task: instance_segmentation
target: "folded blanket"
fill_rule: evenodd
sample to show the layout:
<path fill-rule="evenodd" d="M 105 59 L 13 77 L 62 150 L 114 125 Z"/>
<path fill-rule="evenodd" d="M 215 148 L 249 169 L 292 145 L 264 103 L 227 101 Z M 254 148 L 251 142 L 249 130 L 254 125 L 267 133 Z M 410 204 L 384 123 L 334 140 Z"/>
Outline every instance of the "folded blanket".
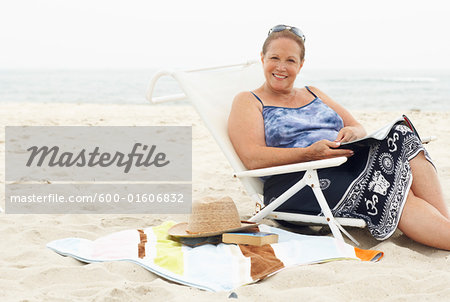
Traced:
<path fill-rule="evenodd" d="M 167 234 L 168 229 L 176 223 L 171 221 L 158 226 L 137 230 L 128 230 L 115 233 L 105 236 L 93 241 L 80 238 L 68 238 L 49 242 L 47 247 L 64 256 L 69 256 L 87 263 L 109 261 L 127 261 L 136 263 L 148 270 L 162 277 L 175 282 L 210 291 L 228 291 L 240 286 L 258 281 L 287 267 L 302 264 L 318 263 L 343 259 L 354 259 L 366 261 L 376 261 L 383 257 L 383 252 L 355 248 L 347 244 L 339 244 L 334 238 L 328 237 L 310 236 L 297 234 L 265 225 L 259 225 L 260 231 L 279 234 L 279 243 L 262 246 L 253 246 L 229 244 L 209 244 L 193 247 L 182 245 Z"/>

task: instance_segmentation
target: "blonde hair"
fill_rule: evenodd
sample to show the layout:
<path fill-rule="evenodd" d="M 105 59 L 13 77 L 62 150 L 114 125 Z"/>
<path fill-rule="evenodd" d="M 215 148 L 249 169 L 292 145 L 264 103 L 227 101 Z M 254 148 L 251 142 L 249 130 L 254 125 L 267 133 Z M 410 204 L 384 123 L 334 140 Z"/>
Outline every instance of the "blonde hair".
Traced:
<path fill-rule="evenodd" d="M 262 51 L 263 55 L 265 55 L 269 46 L 272 41 L 281 38 L 287 38 L 292 40 L 298 44 L 300 48 L 300 57 L 301 61 L 303 61 L 305 56 L 305 48 L 303 39 L 298 36 L 287 29 L 282 31 L 276 32 L 272 32 L 266 39 L 263 45 Z"/>

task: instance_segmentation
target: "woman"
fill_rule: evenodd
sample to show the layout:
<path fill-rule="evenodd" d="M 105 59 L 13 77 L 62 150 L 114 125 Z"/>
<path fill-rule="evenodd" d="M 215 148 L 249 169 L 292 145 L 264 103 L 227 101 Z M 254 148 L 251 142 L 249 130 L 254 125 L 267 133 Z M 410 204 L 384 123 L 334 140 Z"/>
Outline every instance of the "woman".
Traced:
<path fill-rule="evenodd" d="M 315 87 L 294 88 L 294 82 L 304 63 L 304 36 L 298 28 L 282 25 L 278 25 L 271 29 L 262 49 L 261 58 L 266 82 L 254 91 L 242 92 L 235 97 L 228 123 L 229 136 L 237 153 L 246 167 L 252 169 L 344 156 L 349 158 L 342 166 L 319 170 L 322 191 L 329 202 L 334 215 L 344 217 L 358 217 L 366 220 L 370 232 L 376 238 L 382 240 L 391 236 L 397 227 L 410 238 L 428 246 L 450 250 L 450 217 L 435 170 L 426 152 L 418 138 L 410 129 L 402 125 L 394 125 L 386 139 L 378 144 L 356 151 L 338 148 L 341 143 L 364 137 L 366 133 L 362 125 L 343 107 Z M 264 184 L 265 205 L 269 203 L 301 178 L 305 172 L 300 172 L 269 177 Z M 283 211 L 320 214 L 320 209 L 309 188 L 305 188 L 278 208 Z"/>

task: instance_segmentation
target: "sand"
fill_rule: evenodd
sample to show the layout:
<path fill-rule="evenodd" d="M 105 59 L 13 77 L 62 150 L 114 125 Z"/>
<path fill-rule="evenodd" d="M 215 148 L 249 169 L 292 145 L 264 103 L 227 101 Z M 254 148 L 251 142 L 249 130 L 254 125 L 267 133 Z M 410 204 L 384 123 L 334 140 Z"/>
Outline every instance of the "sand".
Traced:
<path fill-rule="evenodd" d="M 76 236 L 92 239 L 117 231 L 152 226 L 167 220 L 184 221 L 187 215 L 14 215 L 1 213 L 0 218 L 1 247 L 0 252 L 0 301 L 229 301 L 230 292 L 211 293 L 166 281 L 137 265 L 124 262 L 85 264 L 73 259 L 60 256 L 45 247 L 48 242 L 57 239 Z M 286 269 L 261 282 L 239 288 L 234 291 L 240 301 L 448 301 L 450 294 L 450 253 L 421 245 L 410 240 L 399 231 L 386 241 L 378 241 L 370 237 L 367 230 L 350 229 L 351 233 L 361 242 L 363 248 L 382 250 L 386 255 L 379 263 L 367 263 L 355 261 L 341 261 L 316 265 L 302 266 Z M 220 197 L 225 195 L 232 196 L 242 217 L 247 217 L 253 212 L 253 205 L 239 181 L 231 177 L 232 169 L 192 108 L 185 106 L 63 104 L 1 104 L 0 119 L 2 125 L 124 125 L 193 125 L 193 197 L 197 198 L 208 195 Z M 438 140 L 429 145 L 428 149 L 436 164 L 446 196 L 450 198 L 450 167 L 447 144 L 450 140 L 449 120 L 450 112 L 416 112 L 405 112 L 411 118 L 422 136 L 437 134 Z M 370 132 L 390 121 L 404 112 L 352 112 Z M 0 136 L 0 162 L 4 166 L 4 126 Z M 4 209 L 4 167 L 1 173 L 1 207 Z"/>

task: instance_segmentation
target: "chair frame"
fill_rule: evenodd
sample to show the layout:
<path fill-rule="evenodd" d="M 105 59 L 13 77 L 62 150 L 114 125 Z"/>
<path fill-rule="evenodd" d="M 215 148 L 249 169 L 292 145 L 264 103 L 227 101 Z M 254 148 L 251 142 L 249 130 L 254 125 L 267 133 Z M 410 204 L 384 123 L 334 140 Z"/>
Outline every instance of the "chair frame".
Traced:
<path fill-rule="evenodd" d="M 358 245 L 360 244 L 341 226 L 347 226 L 363 228 L 367 225 L 364 220 L 355 218 L 334 218 L 321 189 L 319 180 L 317 170 L 341 165 L 347 161 L 347 157 L 342 157 L 274 167 L 260 169 L 248 170 L 244 167 L 234 150 L 226 150 L 231 143 L 225 146 L 217 132 L 216 126 L 209 122 L 207 114 L 202 110 L 201 105 L 197 103 L 191 89 L 184 83 L 182 75 L 199 72 L 218 70 L 233 68 L 245 68 L 260 62 L 256 61 L 249 61 L 244 63 L 183 71 L 161 70 L 154 74 L 150 81 L 146 96 L 147 99 L 154 104 L 175 101 L 185 99 L 189 99 L 207 127 L 219 145 L 235 171 L 233 176 L 239 178 L 252 199 L 256 202 L 255 214 L 248 220 L 252 222 L 258 222 L 266 217 L 269 218 L 310 225 L 324 225 L 328 224 L 335 239 L 339 242 L 344 242 L 341 230 L 351 240 Z M 305 171 L 304 177 L 289 189 L 268 205 L 264 206 L 261 196 L 262 194 L 262 184 L 259 177 L 273 175 L 295 172 Z M 323 216 L 292 213 L 274 211 L 277 207 L 287 200 L 305 186 L 309 186 L 312 190 L 322 210 Z M 184 93 L 159 97 L 153 97 L 156 84 L 160 78 L 166 76 L 171 77 L 177 81 Z M 230 152 L 235 154 L 230 155 Z"/>

